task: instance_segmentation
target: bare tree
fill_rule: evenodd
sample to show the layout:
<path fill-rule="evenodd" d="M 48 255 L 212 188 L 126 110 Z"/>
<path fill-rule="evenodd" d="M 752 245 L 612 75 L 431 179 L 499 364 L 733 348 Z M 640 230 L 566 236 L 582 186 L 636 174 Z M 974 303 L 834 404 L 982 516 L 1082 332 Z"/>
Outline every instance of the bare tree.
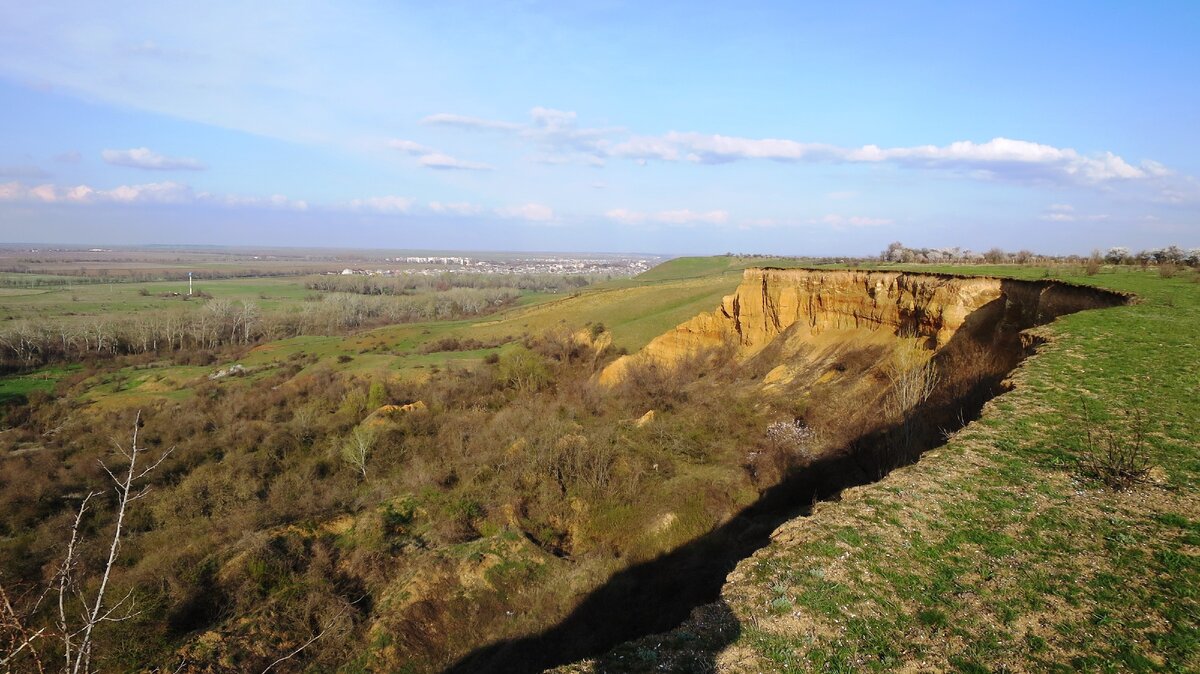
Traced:
<path fill-rule="evenodd" d="M 377 437 L 375 430 L 359 426 L 354 431 L 343 447 L 342 452 L 343 459 L 362 475 L 364 481 L 367 474 L 366 465 L 369 455 L 375 444 Z"/>
<path fill-rule="evenodd" d="M 911 448 L 915 423 L 912 412 L 932 395 L 938 383 L 938 375 L 936 367 L 931 358 L 932 353 L 913 341 L 900 346 L 885 369 L 891 384 L 887 398 L 888 412 L 899 425 L 901 447 L 895 448 L 900 453 L 907 453 Z"/>
<path fill-rule="evenodd" d="M 117 452 L 129 464 L 122 470 L 114 470 L 102 460 L 100 465 L 112 481 L 116 503 L 115 520 L 106 558 L 93 596 L 87 596 L 80 573 L 79 551 L 82 522 L 92 500 L 104 492 L 98 491 L 89 492 L 83 499 L 76 513 L 65 555 L 49 585 L 22 616 L 9 603 L 7 593 L 0 587 L 3 612 L 0 624 L 10 635 L 10 651 L 0 657 L 0 667 L 6 666 L 25 650 L 29 648 L 31 658 L 41 672 L 41 659 L 37 649 L 37 640 L 54 636 L 60 643 L 64 674 L 89 674 L 92 670 L 95 628 L 102 623 L 126 620 L 137 615 L 134 605 L 132 588 L 117 602 L 109 602 L 107 596 L 121 545 L 125 519 L 131 504 L 148 493 L 149 487 L 144 480 L 173 452 L 172 447 L 146 468 L 139 465 L 147 449 L 136 444 L 142 415 L 139 410 L 135 418 L 131 443 L 127 449 L 118 443 Z M 34 615 L 42 602 L 48 595 L 54 595 L 57 604 L 53 628 L 44 627 L 35 630 L 28 626 L 28 619 Z"/>

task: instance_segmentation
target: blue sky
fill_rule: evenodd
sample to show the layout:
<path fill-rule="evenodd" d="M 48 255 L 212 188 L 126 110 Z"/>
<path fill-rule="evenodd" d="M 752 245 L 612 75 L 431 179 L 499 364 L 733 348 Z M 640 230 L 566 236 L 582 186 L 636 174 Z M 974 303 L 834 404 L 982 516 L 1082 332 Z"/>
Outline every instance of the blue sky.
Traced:
<path fill-rule="evenodd" d="M 916 246 L 1006 247 L 1065 253 L 1112 247 L 1200 246 L 1200 3 L 864 3 L 686 3 L 560 2 L 331 3 L 0 2 L 0 241 L 114 244 L 161 243 L 711 253 L 865 254 L 898 240 Z"/>

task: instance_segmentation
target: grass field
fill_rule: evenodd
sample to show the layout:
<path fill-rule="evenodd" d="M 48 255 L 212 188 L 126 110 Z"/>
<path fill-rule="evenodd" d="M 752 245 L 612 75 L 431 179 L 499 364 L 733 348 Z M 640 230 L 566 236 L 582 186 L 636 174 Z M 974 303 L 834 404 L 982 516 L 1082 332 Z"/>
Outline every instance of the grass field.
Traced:
<path fill-rule="evenodd" d="M 95 283 L 33 288 L 0 288 L 0 320 L 40 319 L 67 316 L 78 317 L 124 315 L 150 310 L 199 308 L 204 303 L 197 301 L 184 301 L 189 287 L 186 280 L 137 283 Z M 194 286 L 195 292 L 205 292 L 216 298 L 253 302 L 266 311 L 301 301 L 312 292 L 304 287 L 305 277 L 266 277 L 249 279 L 197 280 Z M 179 296 L 162 296 L 180 292 Z"/>
<path fill-rule="evenodd" d="M 656 336 L 702 312 L 715 310 L 723 296 L 735 290 L 744 268 L 757 264 L 798 265 L 796 260 L 720 257 L 716 258 L 679 258 L 663 264 L 635 279 L 620 279 L 596 285 L 570 295 L 527 294 L 514 308 L 480 319 L 390 325 L 348 336 L 302 336 L 260 345 L 236 358 L 200 368 L 176 365 L 167 361 L 131 367 L 87 383 L 87 400 L 107 408 L 189 396 L 192 388 L 216 370 L 237 363 L 261 373 L 280 368 L 297 358 L 306 358 L 303 373 L 318 367 L 356 375 L 379 377 L 421 377 L 441 367 L 475 367 L 489 355 L 509 347 L 503 345 L 480 349 L 424 353 L 426 344 L 447 338 L 474 339 L 498 343 L 561 328 L 580 330 L 598 322 L 610 333 L 615 347 L 636 351 Z M 178 282 L 78 286 L 29 297 L 3 298 L 4 313 L 46 316 L 67 312 L 78 315 L 128 313 L 166 306 L 202 307 L 202 302 L 184 302 L 157 296 L 177 289 Z M 266 309 L 300 301 L 308 294 L 302 277 L 213 280 L 199 286 L 216 298 L 254 301 Z M 49 389 L 58 378 L 45 378 L 44 371 L 31 375 L 41 388 Z M 222 382 L 223 386 L 250 386 L 254 380 L 238 376 Z"/>
<path fill-rule="evenodd" d="M 742 562 L 730 576 L 720 601 L 674 632 L 627 644 L 597 663 L 580 663 L 570 671 L 690 671 L 697 667 L 733 671 L 947 671 L 970 672 L 1040 671 L 1200 671 L 1200 356 L 1200 285 L 1194 272 L 1167 279 L 1151 271 L 1108 268 L 1094 276 L 1056 273 L 1065 280 L 1137 293 L 1140 301 L 1128 306 L 1071 315 L 1039 330 L 1051 340 L 1014 375 L 1016 389 L 990 402 L 982 419 L 956 434 L 949 443 L 877 483 L 848 491 L 841 501 L 819 504 L 812 516 L 791 521 L 775 532 L 772 544 Z M 1135 446 L 1138 433 L 1144 434 L 1146 458 L 1153 467 L 1144 482 L 1116 492 L 1089 476 L 1081 459 L 1108 439 L 1124 449 Z M 1045 270 L 1012 266 L 938 269 L 922 266 L 914 270 L 1041 278 Z M 1084 429 L 1092 425 L 1092 446 Z"/>

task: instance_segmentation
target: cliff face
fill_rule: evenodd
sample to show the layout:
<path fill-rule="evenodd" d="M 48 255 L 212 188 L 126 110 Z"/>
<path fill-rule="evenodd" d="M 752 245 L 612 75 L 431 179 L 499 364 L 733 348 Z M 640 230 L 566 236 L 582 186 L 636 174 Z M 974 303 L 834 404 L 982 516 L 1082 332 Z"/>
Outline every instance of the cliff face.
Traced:
<path fill-rule="evenodd" d="M 747 269 L 737 290 L 724 298 L 718 311 L 701 314 L 652 340 L 639 355 L 619 359 L 601 373 L 600 382 L 609 386 L 620 382 L 636 357 L 661 365 L 671 365 L 707 349 L 733 347 L 741 358 L 753 356 L 787 331 L 789 341 L 810 341 L 825 333 L 880 333 L 917 338 L 935 350 L 945 345 L 969 320 L 1012 333 L 1080 309 L 1124 303 L 1125 298 L 1098 290 L 1048 281 L 1025 281 L 888 271 L 776 269 Z"/>

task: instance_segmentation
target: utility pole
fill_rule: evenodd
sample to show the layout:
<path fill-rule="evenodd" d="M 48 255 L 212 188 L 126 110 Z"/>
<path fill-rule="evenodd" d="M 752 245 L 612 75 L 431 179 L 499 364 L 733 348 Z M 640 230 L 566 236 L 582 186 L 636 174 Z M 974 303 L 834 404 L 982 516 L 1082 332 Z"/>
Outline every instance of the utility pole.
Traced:
<path fill-rule="evenodd" d="M 188 275 L 189 285 L 189 290 L 188 294 L 189 298 L 193 294 L 192 287 L 192 272 L 189 271 Z"/>

